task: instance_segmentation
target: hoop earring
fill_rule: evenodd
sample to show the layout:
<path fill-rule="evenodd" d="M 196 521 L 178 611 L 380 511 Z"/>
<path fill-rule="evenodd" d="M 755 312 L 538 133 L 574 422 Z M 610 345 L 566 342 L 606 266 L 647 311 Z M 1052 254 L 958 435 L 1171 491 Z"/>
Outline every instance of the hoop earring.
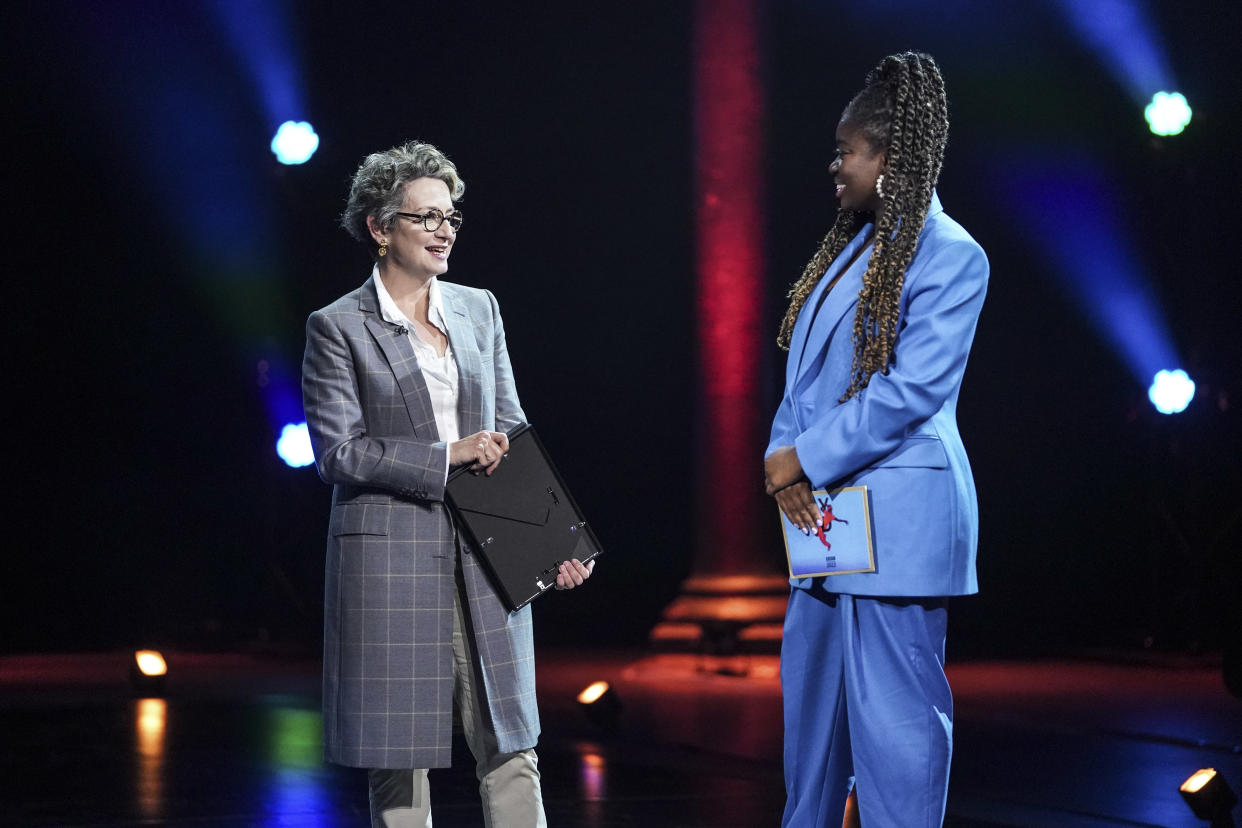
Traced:
<path fill-rule="evenodd" d="M 388 244 L 387 240 L 382 240 L 379 247 L 377 252 L 379 257 L 383 257 L 387 255 L 388 251 Z"/>
<path fill-rule="evenodd" d="M 882 184 L 884 179 L 884 175 L 882 172 L 877 178 L 875 184 L 875 188 L 877 195 L 881 198 L 885 197 L 882 188 Z"/>

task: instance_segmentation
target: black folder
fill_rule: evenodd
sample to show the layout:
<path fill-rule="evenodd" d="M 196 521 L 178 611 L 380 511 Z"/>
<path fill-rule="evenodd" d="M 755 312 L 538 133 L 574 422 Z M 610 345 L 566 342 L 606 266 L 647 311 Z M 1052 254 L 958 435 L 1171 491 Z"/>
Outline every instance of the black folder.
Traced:
<path fill-rule="evenodd" d="M 467 465 L 450 472 L 446 498 L 467 541 L 483 560 L 502 599 L 512 611 L 519 609 L 555 585 L 560 563 L 575 558 L 584 564 L 603 553 L 598 540 L 556 469 L 533 427 L 526 423 L 509 434 L 510 448 L 507 456 L 490 476 L 470 471 Z"/>

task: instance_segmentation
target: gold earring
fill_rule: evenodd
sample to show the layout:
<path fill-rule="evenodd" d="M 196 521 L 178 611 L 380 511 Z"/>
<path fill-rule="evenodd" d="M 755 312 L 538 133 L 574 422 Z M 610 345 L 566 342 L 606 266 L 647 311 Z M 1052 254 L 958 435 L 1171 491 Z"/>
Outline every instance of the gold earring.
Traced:
<path fill-rule="evenodd" d="M 378 249 L 378 256 L 383 257 L 387 255 L 388 251 L 388 244 L 387 240 L 382 240 Z"/>

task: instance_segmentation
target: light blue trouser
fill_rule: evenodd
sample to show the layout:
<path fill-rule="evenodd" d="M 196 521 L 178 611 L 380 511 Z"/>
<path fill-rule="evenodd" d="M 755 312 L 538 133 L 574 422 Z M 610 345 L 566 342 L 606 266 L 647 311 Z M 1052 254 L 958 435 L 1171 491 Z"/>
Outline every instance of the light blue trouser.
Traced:
<path fill-rule="evenodd" d="M 867 828 L 934 828 L 943 824 L 952 746 L 952 699 L 943 668 L 948 599 L 879 599 L 828 593 L 818 581 L 811 590 L 792 589 L 785 620 L 781 665 L 785 728 L 784 762 L 787 798 L 782 824 L 788 828 L 840 828 L 849 791 L 856 785 L 861 824 Z"/>

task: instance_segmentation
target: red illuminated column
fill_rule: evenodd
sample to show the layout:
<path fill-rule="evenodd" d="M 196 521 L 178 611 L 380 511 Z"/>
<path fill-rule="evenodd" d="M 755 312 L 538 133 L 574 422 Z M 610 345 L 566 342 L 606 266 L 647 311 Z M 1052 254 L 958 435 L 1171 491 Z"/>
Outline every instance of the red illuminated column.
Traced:
<path fill-rule="evenodd" d="M 657 646 L 718 654 L 771 649 L 777 644 L 788 591 L 786 579 L 779 575 L 781 552 L 775 506 L 762 490 L 762 454 L 766 441 L 767 412 L 760 411 L 760 365 L 774 338 L 762 330 L 764 293 L 763 92 L 761 81 L 758 0 L 698 0 L 695 7 L 694 56 L 697 291 L 696 297 L 700 387 L 696 489 L 696 545 L 693 572 L 651 635 Z"/>
<path fill-rule="evenodd" d="M 762 89 L 759 74 L 759 40 L 755 0 L 698 0 L 695 10 L 695 110 L 698 346 L 701 390 L 697 542 L 695 572 L 703 574 L 753 573 L 760 544 L 757 511 L 761 503 L 762 455 L 759 397 L 760 361 L 765 349 L 762 325 L 764 268 L 763 249 Z"/>

